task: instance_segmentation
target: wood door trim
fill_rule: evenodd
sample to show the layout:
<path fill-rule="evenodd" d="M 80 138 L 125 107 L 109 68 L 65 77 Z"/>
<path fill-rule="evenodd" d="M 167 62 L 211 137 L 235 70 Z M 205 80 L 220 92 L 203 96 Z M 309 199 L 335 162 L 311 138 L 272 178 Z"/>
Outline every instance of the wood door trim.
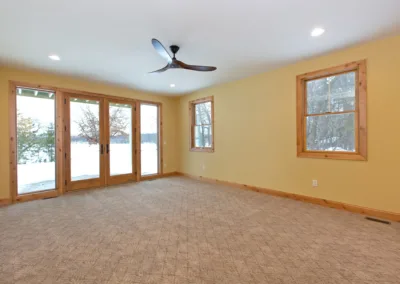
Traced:
<path fill-rule="evenodd" d="M 135 141 L 132 152 L 133 153 L 134 171 L 136 174 L 136 181 L 139 181 L 141 177 L 140 157 L 140 104 L 158 105 L 159 109 L 159 171 L 158 175 L 162 175 L 163 171 L 163 127 L 162 104 L 161 102 L 120 97 L 109 95 L 52 86 L 39 84 L 35 84 L 10 80 L 9 83 L 9 134 L 10 188 L 10 202 L 16 202 L 17 194 L 17 189 L 16 128 L 16 98 L 15 91 L 17 87 L 34 89 L 52 91 L 56 94 L 56 101 L 55 103 L 56 111 L 56 187 L 55 191 L 60 195 L 71 189 L 70 185 L 75 183 L 70 180 L 71 172 L 70 163 L 66 160 L 70 158 L 70 145 L 66 142 L 69 137 L 70 126 L 69 115 L 69 104 L 66 103 L 66 99 L 70 97 L 78 97 L 90 99 L 118 101 L 122 101 L 125 103 L 131 103 L 134 109 L 132 129 Z M 34 194 L 34 198 L 38 199 L 42 198 L 42 192 Z M 33 199 L 25 196 L 17 202 Z"/>
<path fill-rule="evenodd" d="M 17 128 L 16 105 L 16 86 L 13 82 L 9 82 L 9 124 L 9 152 L 10 158 L 9 156 L 10 168 L 10 192 L 11 202 L 15 202 L 17 195 L 17 140 L 16 142 L 17 137 L 17 133 L 16 126 Z"/>
<path fill-rule="evenodd" d="M 62 103 L 62 94 L 53 88 L 41 85 L 29 85 L 18 84 L 12 81 L 9 81 L 9 152 L 10 174 L 10 199 L 12 203 L 16 202 L 27 201 L 38 199 L 47 198 L 48 196 L 53 197 L 61 193 L 64 189 L 61 187 L 62 179 L 62 161 L 59 156 L 59 149 L 62 149 L 62 134 L 60 137 L 60 126 L 62 126 L 62 114 L 57 108 L 58 104 Z M 17 148 L 17 97 L 16 90 L 18 87 L 23 88 L 50 91 L 55 92 L 54 108 L 56 116 L 55 119 L 55 145 L 56 161 L 55 184 L 55 188 L 50 190 L 35 192 L 19 195 L 18 194 L 18 176 L 17 169 L 18 171 Z"/>

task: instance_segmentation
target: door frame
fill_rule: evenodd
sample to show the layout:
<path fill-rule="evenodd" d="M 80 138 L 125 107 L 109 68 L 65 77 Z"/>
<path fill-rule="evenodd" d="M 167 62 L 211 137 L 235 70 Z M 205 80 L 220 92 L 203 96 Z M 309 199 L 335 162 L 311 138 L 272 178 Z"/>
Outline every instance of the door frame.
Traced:
<path fill-rule="evenodd" d="M 65 134 L 64 138 L 65 152 L 65 191 L 73 191 L 82 189 L 86 189 L 96 187 L 101 187 L 105 186 L 105 138 L 104 119 L 105 121 L 104 112 L 104 98 L 96 96 L 84 95 L 72 93 L 64 93 L 64 103 L 65 125 Z M 99 138 L 99 145 L 101 148 L 99 152 L 99 178 L 93 178 L 89 179 L 72 181 L 71 178 L 71 151 L 70 132 L 71 128 L 70 109 L 70 102 L 71 98 L 84 99 L 86 100 L 99 101 L 99 129 L 100 133 Z"/>
<path fill-rule="evenodd" d="M 119 100 L 126 102 L 134 103 L 136 107 L 136 119 L 135 123 L 136 127 L 135 140 L 135 159 L 136 181 L 158 178 L 162 176 L 163 172 L 163 128 L 162 103 L 153 101 L 114 96 L 110 95 L 60 87 L 9 80 L 9 96 L 8 100 L 9 108 L 9 174 L 9 186 L 11 203 L 22 202 L 39 199 L 56 197 L 65 193 L 68 185 L 65 185 L 67 180 L 66 169 L 66 145 L 65 140 L 67 121 L 66 123 L 65 102 L 65 94 L 72 94 L 86 96 L 99 99 Z M 56 167 L 56 189 L 50 191 L 40 192 L 32 194 L 17 195 L 17 155 L 16 126 L 17 122 L 16 115 L 16 87 L 53 91 L 56 95 Z M 159 109 L 159 173 L 154 175 L 141 176 L 140 165 L 141 165 L 140 144 L 140 103 L 158 105 Z"/>
<path fill-rule="evenodd" d="M 137 157 L 136 159 L 137 151 L 137 142 L 136 135 L 137 137 L 136 120 L 136 106 L 137 102 L 132 100 L 133 101 L 129 101 L 113 98 L 106 98 L 104 105 L 104 122 L 106 150 L 105 151 L 106 166 L 105 171 L 106 171 L 105 182 L 106 185 L 113 185 L 137 181 Z M 132 173 L 119 175 L 111 176 L 110 169 L 110 160 L 111 156 L 109 150 L 111 146 L 110 135 L 110 130 L 109 119 L 110 115 L 109 110 L 109 104 L 111 103 L 127 104 L 131 105 L 131 111 L 132 109 L 131 118 L 131 123 L 132 145 L 131 151 L 132 169 Z"/>
<path fill-rule="evenodd" d="M 63 177 L 62 160 L 62 144 L 63 140 L 62 133 L 62 112 L 59 107 L 62 103 L 64 95 L 55 88 L 38 84 L 20 83 L 12 81 L 9 81 L 9 131 L 10 143 L 9 147 L 10 179 L 10 197 L 12 203 L 28 201 L 37 199 L 52 198 L 57 196 L 63 193 L 63 188 L 62 183 Z M 53 92 L 55 96 L 54 108 L 55 112 L 55 163 L 56 167 L 55 176 L 55 188 L 53 189 L 24 194 L 18 194 L 18 175 L 17 168 L 18 170 L 17 147 L 17 94 L 16 92 L 17 88 L 23 88 L 36 90 L 49 91 Z"/>

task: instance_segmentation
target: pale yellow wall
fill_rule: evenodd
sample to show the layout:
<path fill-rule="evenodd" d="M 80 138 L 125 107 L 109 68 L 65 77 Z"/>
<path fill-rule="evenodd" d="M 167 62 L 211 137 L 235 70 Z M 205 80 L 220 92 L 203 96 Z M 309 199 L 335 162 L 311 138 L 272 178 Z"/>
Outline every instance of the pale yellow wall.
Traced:
<path fill-rule="evenodd" d="M 179 122 L 180 160 L 179 171 L 195 175 L 262 187 L 353 204 L 387 211 L 400 212 L 400 49 L 400 35 L 347 49 L 314 59 L 304 61 L 270 72 L 200 91 L 180 99 L 180 118 Z M 312 159 L 296 157 L 296 75 L 365 58 L 368 60 L 368 162 Z M 215 108 L 215 153 L 188 152 L 189 140 L 188 101 L 196 98 L 214 96 Z M 311 187 L 312 179 L 317 179 L 320 184 L 317 188 Z"/>
<path fill-rule="evenodd" d="M 11 80 L 36 84 L 41 84 L 51 86 L 91 92 L 130 98 L 148 100 L 162 103 L 163 119 L 163 139 L 164 146 L 163 150 L 164 162 L 164 173 L 173 172 L 177 170 L 177 145 L 176 141 L 177 137 L 176 129 L 177 119 L 177 110 L 178 102 L 176 98 L 148 94 L 138 91 L 134 91 L 130 89 L 117 87 L 99 83 L 86 81 L 64 76 L 52 75 L 36 72 L 0 67 L 0 133 L 3 133 L 0 137 L 0 150 L 2 148 L 0 162 L 0 199 L 9 198 L 9 131 L 8 108 L 8 98 L 9 90 L 8 81 Z"/>

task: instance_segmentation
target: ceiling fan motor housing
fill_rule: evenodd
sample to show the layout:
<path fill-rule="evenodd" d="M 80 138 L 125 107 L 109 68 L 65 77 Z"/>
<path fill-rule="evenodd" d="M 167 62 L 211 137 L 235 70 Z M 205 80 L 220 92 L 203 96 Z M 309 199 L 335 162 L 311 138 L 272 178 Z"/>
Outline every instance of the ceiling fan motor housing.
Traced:
<path fill-rule="evenodd" d="M 179 50 L 180 49 L 179 46 L 175 45 L 171 45 L 170 47 L 171 51 L 174 55 L 175 57 L 175 55 Z"/>

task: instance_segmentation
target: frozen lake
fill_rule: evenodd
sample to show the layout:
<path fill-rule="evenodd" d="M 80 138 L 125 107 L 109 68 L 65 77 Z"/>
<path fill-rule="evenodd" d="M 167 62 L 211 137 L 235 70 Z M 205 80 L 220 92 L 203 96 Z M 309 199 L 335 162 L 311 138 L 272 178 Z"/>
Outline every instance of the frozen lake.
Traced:
<path fill-rule="evenodd" d="M 18 193 L 21 194 L 52 189 L 55 188 L 55 162 L 49 162 L 47 163 L 38 163 L 22 164 L 18 165 Z M 72 180 L 80 180 L 99 177 L 100 172 L 99 145 L 90 145 L 86 143 L 71 143 L 71 174 Z M 111 175 L 127 174 L 132 172 L 131 148 L 131 144 L 110 144 L 110 167 Z M 152 143 L 145 143 L 141 145 L 141 171 L 142 175 L 146 175 L 153 174 L 158 172 L 158 154 L 157 145 Z"/>

